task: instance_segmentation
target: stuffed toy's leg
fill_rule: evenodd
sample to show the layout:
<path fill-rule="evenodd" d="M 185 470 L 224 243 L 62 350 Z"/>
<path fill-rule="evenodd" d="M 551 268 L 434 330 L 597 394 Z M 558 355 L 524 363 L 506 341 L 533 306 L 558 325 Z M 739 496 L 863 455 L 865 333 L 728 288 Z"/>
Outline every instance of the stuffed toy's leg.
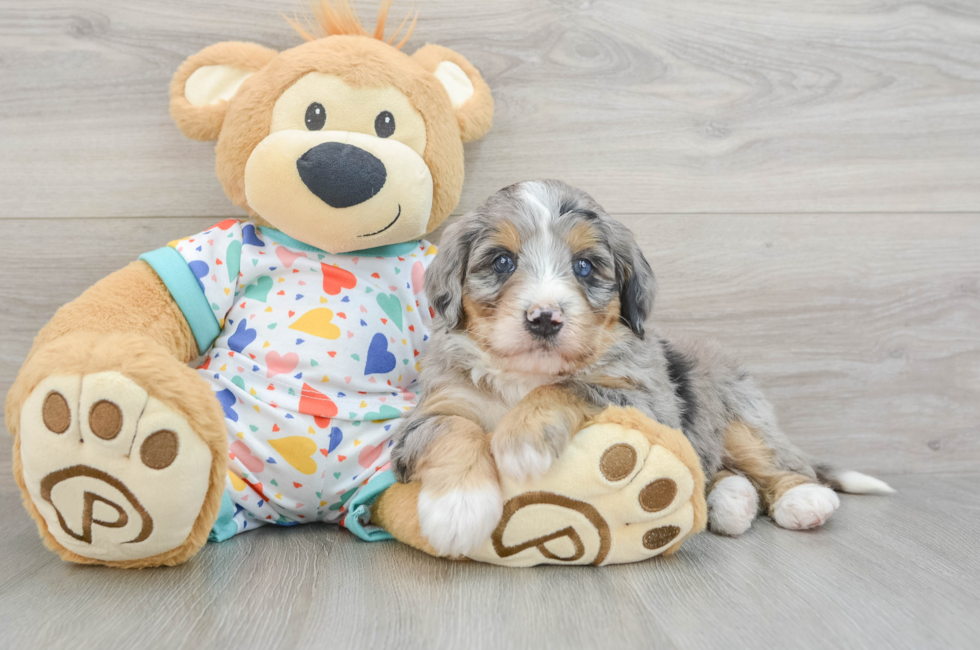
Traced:
<path fill-rule="evenodd" d="M 219 511 L 226 479 L 227 439 L 222 409 L 209 386 L 185 363 L 197 356 L 197 346 L 187 323 L 162 282 L 145 262 L 137 262 L 99 282 L 75 301 L 61 308 L 39 335 L 6 400 L 6 423 L 14 438 L 13 470 L 27 510 L 36 521 L 44 543 L 67 561 L 132 568 L 178 564 L 191 557 L 205 542 Z"/>
<path fill-rule="evenodd" d="M 634 409 L 609 407 L 576 434 L 564 453 L 541 479 L 521 485 L 502 477 L 503 517 L 488 541 L 468 557 L 483 562 L 519 567 L 548 563 L 559 564 L 602 565 L 632 562 L 675 552 L 686 538 L 705 529 L 707 511 L 704 493 L 704 477 L 697 455 L 683 434 L 653 421 Z M 372 521 L 403 542 L 428 553 L 437 555 L 420 531 L 416 506 L 421 483 L 394 484 L 378 498 L 372 509 Z"/>

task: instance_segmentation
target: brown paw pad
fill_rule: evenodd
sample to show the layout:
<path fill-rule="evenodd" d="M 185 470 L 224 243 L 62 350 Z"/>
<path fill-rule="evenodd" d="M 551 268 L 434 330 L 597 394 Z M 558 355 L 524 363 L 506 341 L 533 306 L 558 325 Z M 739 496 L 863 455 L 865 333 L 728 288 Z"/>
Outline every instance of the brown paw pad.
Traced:
<path fill-rule="evenodd" d="M 93 404 L 89 412 L 89 424 L 90 428 L 95 435 L 104 440 L 112 440 L 119 434 L 122 428 L 123 420 L 122 410 L 114 403 L 108 400 L 103 399 Z"/>
<path fill-rule="evenodd" d="M 42 410 L 42 419 L 47 429 L 56 434 L 61 434 L 69 429 L 71 422 L 71 413 L 70 408 L 66 399 L 60 392 L 54 391 L 50 391 L 47 395 L 43 403 Z"/>
<path fill-rule="evenodd" d="M 106 453 L 138 459 L 149 469 L 162 470 L 172 465 L 179 454 L 179 435 L 167 427 L 151 424 L 144 429 L 148 395 L 143 389 L 126 379 L 96 375 L 83 378 L 80 385 L 64 380 L 54 381 L 56 387 L 44 389 L 39 411 L 41 421 L 47 431 L 59 435 L 63 442 L 87 442 L 105 446 Z"/>
<path fill-rule="evenodd" d="M 177 434 L 169 430 L 160 430 L 149 435 L 143 442 L 140 448 L 140 458 L 147 467 L 154 469 L 162 469 L 168 467 L 176 458 L 178 451 L 178 439 Z"/>
<path fill-rule="evenodd" d="M 633 471 L 636 465 L 637 459 L 637 452 L 632 446 L 624 443 L 618 443 L 608 448 L 602 455 L 600 462 L 600 470 L 606 479 L 613 482 L 619 481 L 629 476 Z"/>
<path fill-rule="evenodd" d="M 658 549 L 666 546 L 679 536 L 681 531 L 679 527 L 674 525 L 667 525 L 654 528 L 646 532 L 642 539 L 643 546 L 647 549 L 652 550 Z"/>
<path fill-rule="evenodd" d="M 673 480 L 666 478 L 661 478 L 650 483 L 643 488 L 640 492 L 638 498 L 640 504 L 643 509 L 648 512 L 658 512 L 668 507 L 674 500 L 677 494 L 677 488 L 676 484 Z"/>

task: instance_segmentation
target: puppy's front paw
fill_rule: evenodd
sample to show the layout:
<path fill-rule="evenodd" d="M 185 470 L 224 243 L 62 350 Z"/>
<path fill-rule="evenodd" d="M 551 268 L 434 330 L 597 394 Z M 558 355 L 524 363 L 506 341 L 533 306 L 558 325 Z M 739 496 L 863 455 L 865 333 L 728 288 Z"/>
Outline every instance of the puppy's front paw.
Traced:
<path fill-rule="evenodd" d="M 537 399 L 526 398 L 513 410 L 507 414 L 494 431 L 491 441 L 491 448 L 498 470 L 504 475 L 520 483 L 539 478 L 547 472 L 556 458 L 563 452 L 582 418 L 580 412 L 561 408 L 545 402 L 547 395 Z"/>
<path fill-rule="evenodd" d="M 455 489 L 437 496 L 423 487 L 418 497 L 418 513 L 421 532 L 440 555 L 457 556 L 466 554 L 481 546 L 488 538 L 502 517 L 502 499 L 499 486 L 493 483 L 472 489 Z"/>
<path fill-rule="evenodd" d="M 498 470 L 506 476 L 520 483 L 539 478 L 546 473 L 554 461 L 554 457 L 549 450 L 541 451 L 527 441 L 510 437 L 496 436 L 491 442 L 491 446 Z"/>

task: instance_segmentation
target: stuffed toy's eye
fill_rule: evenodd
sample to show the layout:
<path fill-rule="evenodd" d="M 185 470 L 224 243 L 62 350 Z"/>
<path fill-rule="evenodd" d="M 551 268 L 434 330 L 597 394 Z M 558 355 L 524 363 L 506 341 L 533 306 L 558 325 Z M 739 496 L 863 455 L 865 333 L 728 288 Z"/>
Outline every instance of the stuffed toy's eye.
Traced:
<path fill-rule="evenodd" d="M 592 273 L 593 267 L 592 263 L 588 260 L 584 259 L 578 259 L 573 262 L 573 272 L 578 276 L 583 277 L 587 277 Z"/>
<path fill-rule="evenodd" d="M 493 270 L 498 273 L 503 274 L 510 273 L 514 271 L 516 267 L 514 260 L 510 255 L 502 254 L 495 258 L 492 264 Z"/>
<path fill-rule="evenodd" d="M 320 103 L 314 102 L 308 106 L 305 116 L 305 122 L 308 130 L 314 131 L 321 130 L 325 124 L 326 116 L 326 112 L 324 107 Z"/>
<path fill-rule="evenodd" d="M 385 138 L 390 137 L 395 131 L 395 120 L 393 115 L 388 111 L 383 111 L 377 115 L 375 122 L 375 130 L 378 137 Z"/>

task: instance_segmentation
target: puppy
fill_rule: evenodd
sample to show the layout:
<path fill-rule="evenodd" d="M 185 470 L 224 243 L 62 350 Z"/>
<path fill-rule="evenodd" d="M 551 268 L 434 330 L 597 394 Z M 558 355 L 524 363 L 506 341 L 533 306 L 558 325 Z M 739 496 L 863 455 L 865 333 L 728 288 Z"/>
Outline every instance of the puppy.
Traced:
<path fill-rule="evenodd" d="M 437 259 L 426 272 L 425 289 L 436 314 L 433 336 L 422 366 L 420 404 L 398 432 L 392 460 L 399 481 L 421 480 L 418 510 L 421 530 L 439 553 L 461 555 L 480 545 L 497 525 L 503 511 L 496 470 L 521 481 L 544 474 L 585 421 L 608 405 L 632 406 L 666 425 L 682 430 L 698 453 L 708 478 L 709 527 L 719 534 L 739 535 L 748 529 L 762 506 L 780 527 L 799 530 L 823 525 L 840 505 L 836 492 L 890 492 L 888 485 L 864 474 L 816 469 L 779 429 L 772 406 L 746 371 L 709 343 L 662 336 L 649 321 L 656 289 L 653 272 L 628 229 L 610 218 L 588 194 L 557 181 L 536 181 L 507 186 L 445 230 Z"/>

